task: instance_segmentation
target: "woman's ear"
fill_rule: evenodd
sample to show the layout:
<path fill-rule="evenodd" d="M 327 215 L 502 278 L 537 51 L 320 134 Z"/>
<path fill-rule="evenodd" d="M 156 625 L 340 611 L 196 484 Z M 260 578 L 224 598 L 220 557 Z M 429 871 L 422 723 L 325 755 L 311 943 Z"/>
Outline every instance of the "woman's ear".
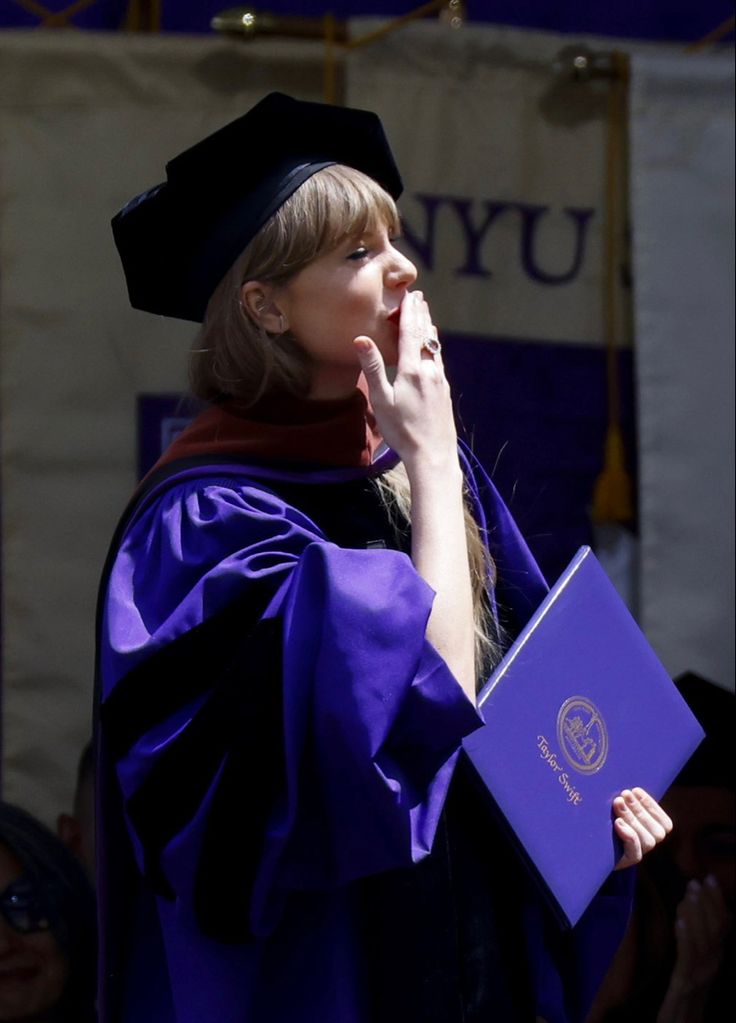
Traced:
<path fill-rule="evenodd" d="M 275 290 L 272 286 L 256 281 L 248 281 L 241 286 L 240 300 L 243 311 L 254 323 L 262 328 L 268 333 L 278 335 L 284 333 L 288 326 L 286 319 L 275 301 Z"/>

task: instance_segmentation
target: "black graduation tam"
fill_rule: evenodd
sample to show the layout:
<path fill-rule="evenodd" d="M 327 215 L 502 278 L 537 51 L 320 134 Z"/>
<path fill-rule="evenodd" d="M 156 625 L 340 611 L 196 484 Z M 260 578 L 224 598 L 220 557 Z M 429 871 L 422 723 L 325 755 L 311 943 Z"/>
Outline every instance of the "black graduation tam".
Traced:
<path fill-rule="evenodd" d="M 705 731 L 705 738 L 675 780 L 676 784 L 696 786 L 717 786 L 734 790 L 734 774 L 732 752 L 734 728 L 734 707 L 736 700 L 732 691 L 723 688 L 695 672 L 685 672 L 674 679 L 678 689 Z"/>
<path fill-rule="evenodd" d="M 245 114 L 174 158 L 166 166 L 167 181 L 131 200 L 112 220 L 114 238 L 122 260 L 132 306 L 141 310 L 201 322 L 210 297 L 228 269 L 265 222 L 307 178 L 326 165 L 342 163 L 367 173 L 396 199 L 401 193 L 402 183 L 379 118 L 371 112 L 297 100 L 279 93 L 271 93 Z"/>

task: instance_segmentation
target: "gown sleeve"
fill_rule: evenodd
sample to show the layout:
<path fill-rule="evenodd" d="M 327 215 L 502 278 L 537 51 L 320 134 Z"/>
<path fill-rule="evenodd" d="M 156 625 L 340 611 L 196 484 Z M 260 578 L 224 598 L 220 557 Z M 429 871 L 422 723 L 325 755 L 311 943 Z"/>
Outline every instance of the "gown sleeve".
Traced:
<path fill-rule="evenodd" d="M 293 893 L 327 890 L 368 874 L 410 864 L 429 853 L 462 737 L 482 724 L 475 708 L 424 634 L 434 595 L 403 552 L 336 547 L 308 518 L 265 489 L 222 480 L 176 486 L 135 521 L 121 543 L 111 571 L 104 608 L 101 662 L 103 740 L 115 768 L 137 865 L 160 896 L 193 902 L 204 932 L 223 940 L 243 940 L 272 933 Z"/>

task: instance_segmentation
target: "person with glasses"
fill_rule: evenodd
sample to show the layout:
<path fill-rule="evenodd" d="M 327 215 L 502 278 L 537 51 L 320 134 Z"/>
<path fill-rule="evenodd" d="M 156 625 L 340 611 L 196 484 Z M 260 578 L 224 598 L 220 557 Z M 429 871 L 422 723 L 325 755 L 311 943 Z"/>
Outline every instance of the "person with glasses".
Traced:
<path fill-rule="evenodd" d="M 0 803 L 0 1023 L 92 1023 L 95 1019 L 96 961 L 96 928 L 94 895 L 82 867 L 70 851 L 42 824 L 23 810 L 7 803 Z"/>

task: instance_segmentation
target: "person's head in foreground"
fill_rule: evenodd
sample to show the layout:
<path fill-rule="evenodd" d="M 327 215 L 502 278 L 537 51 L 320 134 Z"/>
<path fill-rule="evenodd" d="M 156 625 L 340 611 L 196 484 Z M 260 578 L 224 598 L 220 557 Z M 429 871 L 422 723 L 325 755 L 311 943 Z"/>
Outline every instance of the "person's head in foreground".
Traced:
<path fill-rule="evenodd" d="M 96 951 L 94 897 L 82 867 L 68 849 L 42 824 L 22 809 L 6 803 L 0 803 L 0 1023 L 86 1023 L 93 1019 Z"/>

